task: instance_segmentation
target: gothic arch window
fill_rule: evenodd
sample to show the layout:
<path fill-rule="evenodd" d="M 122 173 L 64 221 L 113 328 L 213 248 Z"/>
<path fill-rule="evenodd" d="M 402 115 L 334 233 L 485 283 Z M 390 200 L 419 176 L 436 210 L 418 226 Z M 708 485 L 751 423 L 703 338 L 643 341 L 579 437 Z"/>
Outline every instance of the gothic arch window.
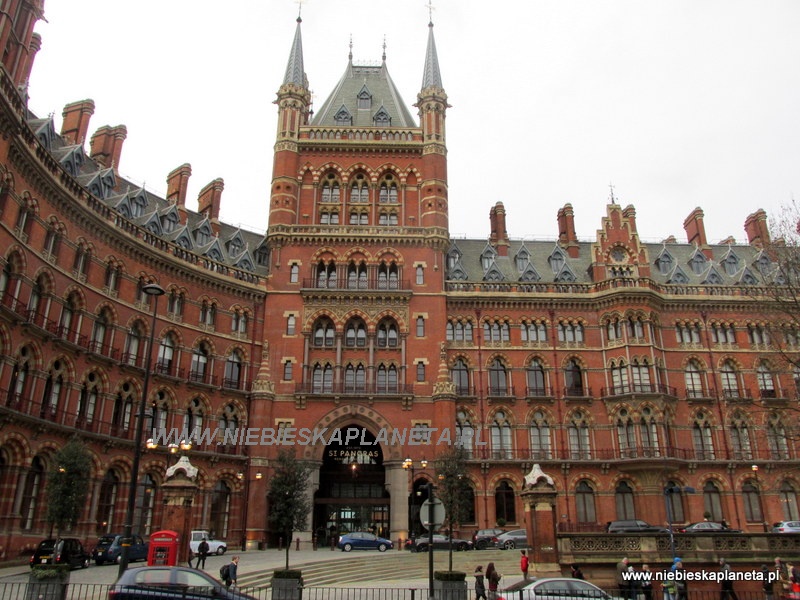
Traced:
<path fill-rule="evenodd" d="M 215 325 L 216 317 L 216 305 L 208 300 L 203 300 L 201 306 L 199 323 L 208 327 L 212 327 Z"/>
<path fill-rule="evenodd" d="M 679 344 L 700 344 L 700 326 L 696 323 L 676 323 L 676 339 Z"/>
<path fill-rule="evenodd" d="M 152 429 L 166 430 L 168 424 L 169 410 L 170 404 L 164 391 L 162 389 L 156 394 L 157 398 L 152 407 Z"/>
<path fill-rule="evenodd" d="M 96 514 L 96 522 L 99 530 L 105 533 L 111 532 L 117 525 L 115 518 L 115 513 L 120 481 L 118 476 L 114 470 L 109 469 L 106 473 L 101 483 Z"/>
<path fill-rule="evenodd" d="M 228 403 L 224 408 L 219 417 L 218 423 L 220 431 L 223 433 L 223 442 L 227 444 L 234 440 L 240 425 L 240 422 L 236 408 L 232 403 Z"/>
<path fill-rule="evenodd" d="M 742 484 L 742 499 L 746 522 L 763 522 L 763 517 L 761 509 L 761 503 L 760 490 L 751 480 Z"/>
<path fill-rule="evenodd" d="M 378 366 L 377 375 L 377 389 L 378 393 L 396 393 L 398 389 L 398 373 L 395 365 L 391 365 L 387 366 L 382 363 Z"/>
<path fill-rule="evenodd" d="M 577 520 L 579 523 L 592 524 L 597 523 L 595 499 L 595 492 L 591 484 L 585 480 L 581 480 L 576 487 L 575 494 Z"/>
<path fill-rule="evenodd" d="M 653 457 L 660 455 L 659 444 L 659 436 L 658 425 L 654 414 L 650 407 L 645 406 L 641 411 L 641 416 L 639 420 L 639 428 L 641 443 L 646 456 Z"/>
<path fill-rule="evenodd" d="M 502 519 L 505 523 L 516 523 L 515 498 L 515 494 L 514 490 L 507 480 L 502 480 L 495 490 L 495 521 Z"/>
<path fill-rule="evenodd" d="M 784 520 L 796 520 L 800 519 L 800 513 L 798 509 L 797 493 L 793 485 L 787 481 L 783 481 L 780 486 L 779 491 L 780 503 Z"/>
<path fill-rule="evenodd" d="M 350 195 L 350 201 L 353 203 L 368 203 L 369 199 L 369 187 L 367 182 L 362 174 L 358 174 L 353 182 L 351 186 Z"/>
<path fill-rule="evenodd" d="M 644 341 L 645 336 L 644 331 L 645 328 L 643 320 L 639 317 L 630 317 L 625 321 L 627 332 L 630 339 Z"/>
<path fill-rule="evenodd" d="M 140 498 L 136 503 L 142 507 L 138 515 L 135 515 L 135 530 L 146 536 L 150 535 L 152 527 L 153 511 L 155 503 L 156 484 L 152 476 L 147 472 L 142 478 L 140 488 Z"/>
<path fill-rule="evenodd" d="M 650 368 L 647 359 L 639 360 L 638 358 L 634 358 L 631 365 L 633 388 L 634 392 L 640 392 L 649 393 L 654 391 L 651 383 Z"/>
<path fill-rule="evenodd" d="M 714 460 L 715 456 L 712 428 L 706 417 L 705 413 L 699 412 L 694 421 L 692 427 L 692 433 L 695 456 L 698 460 Z"/>
<path fill-rule="evenodd" d="M 314 325 L 312 342 L 315 347 L 333 347 L 335 339 L 335 328 L 331 319 L 327 317 L 320 317 Z"/>
<path fill-rule="evenodd" d="M 31 466 L 26 475 L 22 489 L 20 508 L 20 526 L 22 530 L 31 530 L 34 526 L 38 512 L 38 504 L 44 489 L 45 469 L 44 463 L 40 457 L 36 456 L 32 461 Z"/>
<path fill-rule="evenodd" d="M 689 261 L 689 265 L 694 274 L 698 274 L 698 275 L 702 273 L 706 265 L 707 261 L 706 257 L 698 249 Z"/>
<path fill-rule="evenodd" d="M 473 330 L 472 323 L 468 321 L 464 322 L 460 320 L 449 320 L 446 326 L 446 340 L 451 341 L 464 342 L 462 341 L 473 342 Z"/>
<path fill-rule="evenodd" d="M 564 369 L 565 385 L 565 395 L 572 397 L 584 397 L 583 373 L 582 369 L 576 359 L 569 360 Z"/>
<path fill-rule="evenodd" d="M 758 365 L 757 370 L 757 378 L 760 396 L 762 399 L 767 398 L 775 398 L 776 396 L 775 385 L 773 375 L 768 365 L 765 361 L 761 361 Z"/>
<path fill-rule="evenodd" d="M 247 334 L 248 324 L 248 314 L 240 309 L 237 309 L 233 311 L 231 318 L 231 331 L 236 333 L 243 334 Z"/>
<path fill-rule="evenodd" d="M 748 336 L 751 345 L 757 346 L 770 344 L 771 342 L 769 331 L 767 327 L 757 324 L 750 324 L 748 327 Z"/>
<path fill-rule="evenodd" d="M 564 253 L 557 247 L 553 252 L 548 259 L 549 264 L 553 273 L 556 274 L 562 269 L 565 264 L 566 259 Z"/>
<path fill-rule="evenodd" d="M 333 367 L 329 364 L 324 364 L 316 363 L 312 370 L 312 391 L 315 393 L 331 393 L 333 390 Z"/>
<path fill-rule="evenodd" d="M 453 364 L 453 366 L 450 371 L 452 380 L 455 385 L 456 393 L 460 396 L 470 395 L 469 374 L 469 369 L 464 359 L 458 358 Z"/>
<path fill-rule="evenodd" d="M 589 430 L 588 421 L 582 412 L 577 411 L 567 426 L 571 460 L 587 460 L 591 459 L 590 437 Z"/>
<path fill-rule="evenodd" d="M 71 293 L 66 300 L 62 308 L 59 324 L 60 336 L 65 339 L 71 340 L 74 339 L 74 332 L 72 329 L 74 316 L 78 310 L 79 304 L 77 293 Z"/>
<path fill-rule="evenodd" d="M 770 416 L 767 426 L 767 440 L 770 454 L 770 458 L 775 459 L 784 460 L 790 458 L 789 449 L 787 439 L 787 434 L 781 419 L 775 414 Z"/>
<path fill-rule="evenodd" d="M 576 343 L 581 344 L 584 340 L 584 328 L 582 324 L 578 323 L 565 322 L 561 321 L 558 326 L 558 341 L 562 343 Z"/>
<path fill-rule="evenodd" d="M 19 352 L 16 363 L 13 368 L 9 391 L 8 403 L 10 406 L 17 407 L 21 404 L 23 400 L 28 400 L 27 396 L 30 390 L 31 383 L 30 372 L 30 367 L 33 355 L 29 347 L 25 346 Z"/>
<path fill-rule="evenodd" d="M 338 203 L 340 199 L 340 186 L 338 182 L 333 174 L 329 174 L 327 179 L 322 182 L 321 189 L 321 201 L 324 203 Z"/>
<path fill-rule="evenodd" d="M 684 370 L 684 378 L 686 389 L 686 394 L 687 398 L 697 398 L 704 397 L 705 394 L 702 381 L 701 370 L 700 364 L 695 359 L 691 359 L 687 364 Z"/>
<path fill-rule="evenodd" d="M 116 431 L 115 435 L 121 435 L 126 436 L 132 426 L 135 402 L 134 390 L 132 386 L 129 382 L 124 382 L 116 396 L 112 416 L 112 431 Z"/>
<path fill-rule="evenodd" d="M 615 502 L 617 519 L 624 520 L 631 519 L 635 519 L 634 496 L 633 490 L 627 481 L 620 481 L 615 488 Z"/>
<path fill-rule="evenodd" d="M 143 342 L 145 335 L 144 326 L 141 321 L 136 320 L 133 324 L 126 337 L 124 362 L 129 365 L 137 365 L 141 366 L 143 362 L 141 359 L 145 350 Z"/>
<path fill-rule="evenodd" d="M 628 393 L 630 392 L 630 388 L 628 376 L 628 369 L 623 358 L 618 361 L 611 360 L 610 366 L 612 383 L 612 392 L 616 395 Z"/>
<path fill-rule="evenodd" d="M 237 349 L 233 349 L 228 355 L 225 365 L 223 386 L 232 389 L 240 389 L 241 387 L 243 372 L 243 366 L 244 362 L 242 356 L 241 351 Z"/>
<path fill-rule="evenodd" d="M 716 483 L 710 480 L 708 480 L 704 485 L 703 490 L 704 512 L 710 513 L 710 520 L 715 521 L 723 521 L 723 515 L 720 490 Z"/>
<path fill-rule="evenodd" d="M 345 347 L 366 347 L 367 333 L 366 325 L 361 317 L 355 317 L 348 322 L 345 328 Z"/>
<path fill-rule="evenodd" d="M 93 327 L 91 341 L 92 339 L 91 350 L 96 353 L 106 354 L 109 350 L 106 346 L 106 338 L 112 322 L 110 315 L 110 311 L 104 307 L 96 318 Z"/>
<path fill-rule="evenodd" d="M 666 494 L 666 500 L 668 507 L 670 519 L 671 522 L 676 523 L 685 522 L 682 487 L 676 481 L 669 481 L 667 485 L 668 489 L 673 490 Z"/>
<path fill-rule="evenodd" d="M 753 457 L 751 442 L 750 432 L 746 421 L 740 413 L 736 413 L 733 418 L 729 426 L 729 431 L 731 440 L 731 444 L 735 460 L 751 460 Z"/>
<path fill-rule="evenodd" d="M 172 374 L 175 364 L 175 357 L 176 343 L 174 335 L 172 332 L 167 332 L 161 340 L 158 351 L 157 368 L 158 372 L 164 374 Z"/>
<path fill-rule="evenodd" d="M 53 223 L 48 230 L 46 235 L 43 249 L 43 253 L 52 260 L 58 257 L 62 236 L 57 224 Z"/>
<path fill-rule="evenodd" d="M 345 393 L 363 393 L 366 389 L 366 373 L 363 365 L 359 364 L 358 365 L 348 364 L 345 369 L 344 379 L 345 389 Z"/>
<path fill-rule="evenodd" d="M 333 289 L 337 287 L 336 265 L 332 262 L 326 263 L 324 261 L 320 261 L 317 266 L 316 274 L 317 282 L 317 287 L 322 288 L 328 288 Z"/>
<path fill-rule="evenodd" d="M 188 432 L 190 440 L 198 441 L 203 426 L 204 418 L 204 414 L 200 400 L 195 398 L 190 401 L 184 414 L 183 431 Z"/>
<path fill-rule="evenodd" d="M 347 271 L 347 287 L 350 289 L 367 289 L 367 268 L 365 262 L 361 260 L 358 264 L 352 261 L 348 264 Z"/>
<path fill-rule="evenodd" d="M 377 346 L 380 348 L 393 348 L 398 346 L 399 342 L 399 334 L 397 324 L 393 319 L 388 318 L 382 320 L 378 325 L 376 330 L 377 336 Z"/>
<path fill-rule="evenodd" d="M 494 418 L 491 424 L 491 432 L 492 454 L 494 459 L 509 458 L 513 458 L 512 428 L 505 412 L 501 410 L 495 413 Z"/>
<path fill-rule="evenodd" d="M 473 443 L 475 436 L 475 429 L 466 411 L 460 409 L 456 415 L 456 430 L 457 438 L 456 442 L 464 451 L 466 459 L 472 458 L 473 448 Z"/>
<path fill-rule="evenodd" d="M 27 306 L 29 314 L 28 318 L 34 320 L 38 323 L 43 323 L 43 312 L 40 312 L 40 306 L 42 299 L 45 295 L 48 288 L 47 280 L 44 275 L 40 275 L 33 284 Z"/>
<path fill-rule="evenodd" d="M 94 372 L 90 372 L 87 376 L 80 393 L 77 411 L 77 423 L 79 427 L 91 430 L 91 425 L 94 419 L 94 414 L 97 407 L 100 396 L 100 385 L 99 378 Z"/>
<path fill-rule="evenodd" d="M 508 343 L 510 340 L 510 323 L 506 320 L 486 320 L 483 325 L 484 335 L 484 341 L 492 343 Z"/>
<path fill-rule="evenodd" d="M 539 359 L 533 359 L 530 363 L 527 369 L 527 383 L 528 389 L 526 394 L 530 397 L 538 397 L 545 396 L 547 392 L 544 367 Z"/>
<path fill-rule="evenodd" d="M 172 289 L 167 298 L 167 312 L 174 318 L 180 318 L 183 314 L 184 300 L 185 300 L 183 292 L 176 289 Z"/>
<path fill-rule="evenodd" d="M 665 249 L 660 256 L 656 260 L 656 264 L 659 270 L 660 274 L 667 275 L 673 267 L 674 261 L 673 257 Z"/>
<path fill-rule="evenodd" d="M 218 481 L 214 488 L 211 500 L 210 510 L 211 534 L 218 539 L 225 539 L 228 535 L 228 522 L 231 505 L 231 489 L 225 481 Z"/>
<path fill-rule="evenodd" d="M 369 216 L 365 209 L 360 210 L 351 210 L 349 214 L 349 225 L 369 225 Z"/>
<path fill-rule="evenodd" d="M 552 459 L 551 430 L 549 423 L 542 411 L 536 411 L 533 415 L 530 425 L 530 441 L 531 459 L 536 460 L 547 460 Z"/>
<path fill-rule="evenodd" d="M 521 342 L 547 342 L 547 333 L 546 324 L 543 322 L 523 321 L 520 326 L 521 338 Z"/>
<path fill-rule="evenodd" d="M 40 418 L 52 418 L 56 416 L 61 405 L 63 398 L 66 393 L 66 383 L 65 379 L 66 365 L 60 360 L 56 360 L 53 364 L 49 372 L 45 383 L 40 414 Z"/>
<path fill-rule="evenodd" d="M 621 456 L 628 457 L 636 457 L 636 442 L 634 422 L 627 409 L 623 408 L 619 412 L 616 422 L 617 438 Z"/>
<path fill-rule="evenodd" d="M 727 398 L 739 398 L 741 394 L 740 393 L 738 375 L 735 366 L 731 360 L 725 360 L 720 369 L 720 375 L 722 383 L 723 395 Z"/>
<path fill-rule="evenodd" d="M 378 269 L 378 289 L 398 289 L 399 277 L 399 271 L 395 262 L 385 263 L 387 262 L 381 262 Z"/>
<path fill-rule="evenodd" d="M 502 360 L 495 358 L 489 365 L 488 369 L 489 373 L 489 395 L 494 396 L 505 396 L 509 395 L 509 388 L 508 375 L 506 367 Z"/>

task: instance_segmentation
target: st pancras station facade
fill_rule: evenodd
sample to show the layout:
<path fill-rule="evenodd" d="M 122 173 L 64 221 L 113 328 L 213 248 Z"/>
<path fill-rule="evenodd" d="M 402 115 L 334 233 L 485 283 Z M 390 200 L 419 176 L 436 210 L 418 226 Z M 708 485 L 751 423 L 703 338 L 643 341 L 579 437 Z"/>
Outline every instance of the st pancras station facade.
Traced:
<path fill-rule="evenodd" d="M 165 166 L 168 193 L 162 198 L 124 179 L 117 171 L 127 128 L 103 125 L 89 133 L 94 101 L 84 99 L 64 106 L 59 132 L 52 116 L 33 115 L 27 106 L 26 84 L 42 41 L 32 28 L 44 15 L 43 0 L 4 0 L 0 14 L 0 339 L 0 559 L 18 558 L 48 534 L 45 487 L 60 447 L 77 435 L 92 456 L 87 502 L 71 535 L 85 540 L 122 529 L 133 470 L 138 467 L 133 530 L 146 536 L 164 526 L 163 486 L 176 442 L 192 443 L 185 455 L 197 471 L 190 526 L 249 549 L 277 543 L 268 518 L 267 491 L 280 439 L 294 440 L 295 455 L 311 467 L 311 514 L 301 542 L 327 544 L 333 535 L 370 530 L 397 541 L 420 531 L 419 508 L 436 476 L 433 463 L 448 440 L 462 439 L 471 508 L 456 528 L 462 538 L 489 527 L 530 529 L 574 555 L 602 547 L 607 522 L 637 519 L 653 524 L 722 521 L 743 533 L 735 542 L 748 551 L 773 522 L 798 518 L 797 382 L 787 354 L 799 341 L 791 318 L 762 299 L 778 282 L 766 214 L 756 208 L 742 218 L 748 242 L 708 243 L 701 208 L 685 217 L 683 238 L 644 244 L 638 234 L 635 208 L 609 200 L 593 241 L 578 240 L 571 204 L 552 214 L 556 241 L 511 239 L 504 204 L 487 205 L 487 235 L 478 239 L 453 238 L 449 230 L 448 168 L 446 118 L 449 107 L 430 23 L 419 91 L 397 89 L 385 58 L 370 66 L 343 59 L 341 78 L 321 105 L 313 107 L 298 18 L 283 81 L 276 81 L 278 122 L 265 232 L 255 233 L 219 221 L 224 181 L 212 180 L 199 193 L 196 212 L 185 205 L 191 165 Z M 189 438 L 148 443 L 151 427 Z M 137 437 L 138 408 L 143 407 L 145 436 Z M 544 487 L 545 505 L 528 497 Z"/>

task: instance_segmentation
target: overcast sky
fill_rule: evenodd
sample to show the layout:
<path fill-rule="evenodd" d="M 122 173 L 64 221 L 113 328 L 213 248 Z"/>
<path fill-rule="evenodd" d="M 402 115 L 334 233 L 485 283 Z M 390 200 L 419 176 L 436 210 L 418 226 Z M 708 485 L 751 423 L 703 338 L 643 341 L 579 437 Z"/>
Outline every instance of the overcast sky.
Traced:
<path fill-rule="evenodd" d="M 612 183 L 618 204 L 636 206 L 640 237 L 651 242 L 672 235 L 684 242 L 683 220 L 697 206 L 703 208 L 709 241 L 716 242 L 730 235 L 744 242 L 743 222 L 760 207 L 772 215 L 800 194 L 800 1 L 794 0 L 535 0 L 494 3 L 475 0 L 435 0 L 432 15 L 442 77 L 449 101 L 447 132 L 451 234 L 482 238 L 489 236 L 489 209 L 499 200 L 505 204 L 511 238 L 555 238 L 557 210 L 567 202 L 573 204 L 578 236 L 591 239 L 602 222 Z M 126 124 L 128 132 L 120 164 L 121 174 L 163 196 L 168 172 L 187 161 L 193 168 L 187 205 L 195 209 L 198 190 L 217 177 L 225 179 L 221 219 L 257 231 L 265 230 L 276 126 L 275 96 L 284 76 L 299 4 L 290 0 L 45 0 L 45 17 L 35 28 L 44 38 L 30 81 L 30 108 L 42 117 L 52 112 L 60 131 L 63 105 L 88 97 L 96 102 L 89 135 L 102 125 Z M 429 17 L 425 0 L 304 0 L 302 31 L 306 71 L 318 109 L 345 70 L 352 34 L 354 62 L 379 63 L 385 36 L 388 69 L 411 111 L 421 84 Z"/>

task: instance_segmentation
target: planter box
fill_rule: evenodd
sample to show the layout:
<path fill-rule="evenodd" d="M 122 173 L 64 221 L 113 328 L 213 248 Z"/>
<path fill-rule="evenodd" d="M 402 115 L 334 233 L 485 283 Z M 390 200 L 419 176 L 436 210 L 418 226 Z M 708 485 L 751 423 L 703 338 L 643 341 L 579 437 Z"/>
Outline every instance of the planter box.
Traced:
<path fill-rule="evenodd" d="M 272 577 L 272 600 L 300 600 L 302 588 L 302 579 L 281 579 Z"/>
<path fill-rule="evenodd" d="M 32 571 L 29 575 L 26 591 L 25 600 L 66 600 L 67 596 L 70 575 L 68 570 L 56 567 L 48 577 L 37 577 Z M 37 569 L 51 571 L 40 567 L 34 567 Z"/>
<path fill-rule="evenodd" d="M 468 590 L 466 581 L 442 581 L 434 578 L 434 596 L 435 600 L 468 600 Z"/>

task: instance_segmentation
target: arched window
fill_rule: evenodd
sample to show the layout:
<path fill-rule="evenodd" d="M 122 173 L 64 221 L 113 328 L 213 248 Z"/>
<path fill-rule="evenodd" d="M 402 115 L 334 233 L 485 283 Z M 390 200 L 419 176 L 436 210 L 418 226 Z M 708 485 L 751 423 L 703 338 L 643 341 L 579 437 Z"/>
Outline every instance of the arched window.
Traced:
<path fill-rule="evenodd" d="M 323 365 L 317 362 L 312 369 L 312 391 L 315 393 L 331 393 L 333 390 L 333 367 L 329 364 Z"/>
<path fill-rule="evenodd" d="M 20 525 L 21 529 L 26 530 L 32 529 L 37 517 L 44 517 L 38 509 L 38 505 L 41 494 L 43 490 L 44 482 L 45 468 L 41 458 L 37 456 L 32 460 L 31 466 L 25 477 L 22 492 L 20 506 Z"/>
<path fill-rule="evenodd" d="M 65 392 L 65 374 L 66 368 L 64 364 L 61 360 L 56 360 L 53 364 L 45 384 L 40 413 L 40 418 L 52 418 L 56 416 L 62 401 L 62 398 Z"/>
<path fill-rule="evenodd" d="M 646 457 L 660 456 L 658 426 L 654 415 L 650 407 L 643 407 L 641 413 L 642 413 L 639 421 L 639 425 L 641 444 Z"/>
<path fill-rule="evenodd" d="M 470 395 L 469 374 L 469 370 L 465 361 L 461 357 L 453 363 L 453 366 L 450 371 L 452 380 L 455 385 L 457 394 L 461 396 Z"/>
<path fill-rule="evenodd" d="M 715 455 L 712 430 L 710 425 L 706 418 L 704 413 L 700 412 L 695 419 L 692 427 L 693 441 L 695 456 L 698 460 L 714 460 Z"/>
<path fill-rule="evenodd" d="M 587 460 L 591 458 L 590 439 L 588 423 L 582 412 L 578 411 L 574 415 L 568 426 L 568 435 L 570 450 L 570 455 L 573 460 Z"/>
<path fill-rule="evenodd" d="M 763 361 L 759 363 L 757 370 L 757 377 L 760 395 L 760 398 L 775 398 L 776 396 L 774 381 L 772 372 L 771 372 L 767 363 Z"/>
<path fill-rule="evenodd" d="M 673 481 L 669 481 L 666 488 L 672 491 L 666 494 L 667 509 L 669 510 L 668 519 L 672 523 L 685 521 L 683 503 L 682 487 L 677 483 Z"/>
<path fill-rule="evenodd" d="M 334 203 L 339 202 L 340 196 L 340 190 L 339 183 L 332 179 L 328 179 L 323 181 L 321 189 L 321 202 L 332 202 Z"/>
<path fill-rule="evenodd" d="M 144 325 L 139 321 L 135 321 L 127 335 L 125 346 L 126 348 L 123 362 L 129 365 L 143 366 L 144 361 L 142 360 L 144 351 L 144 346 L 143 342 L 145 334 Z"/>
<path fill-rule="evenodd" d="M 334 325 L 331 319 L 327 317 L 322 317 L 317 320 L 314 326 L 313 345 L 317 347 L 333 347 L 335 339 L 335 330 Z"/>
<path fill-rule="evenodd" d="M 113 470 L 108 470 L 105 475 L 101 484 L 96 514 L 97 529 L 105 533 L 109 533 L 117 527 L 115 516 L 115 509 L 119 488 L 119 478 Z"/>
<path fill-rule="evenodd" d="M 170 405 L 164 391 L 160 390 L 157 394 L 157 399 L 152 407 L 152 429 L 166 430 Z"/>
<path fill-rule="evenodd" d="M 527 382 L 528 388 L 527 395 L 530 397 L 540 397 L 546 395 L 546 388 L 544 367 L 539 359 L 533 359 L 529 365 L 527 371 Z"/>
<path fill-rule="evenodd" d="M 702 382 L 700 365 L 696 360 L 692 359 L 687 364 L 685 368 L 684 375 L 686 390 L 686 394 L 687 398 L 699 398 L 704 396 L 704 392 Z"/>
<path fill-rule="evenodd" d="M 76 424 L 78 427 L 87 428 L 92 424 L 100 393 L 98 376 L 93 372 L 88 374 L 81 390 L 78 405 Z"/>
<path fill-rule="evenodd" d="M 742 496 L 745 518 L 747 522 L 763 522 L 763 517 L 761 507 L 761 503 L 760 492 L 757 486 L 753 482 L 749 481 L 742 485 Z"/>
<path fill-rule="evenodd" d="M 510 424 L 504 411 L 497 411 L 492 422 L 491 427 L 492 455 L 494 459 L 507 458 L 513 458 L 512 429 Z"/>
<path fill-rule="evenodd" d="M 551 438 L 551 430 L 548 422 L 543 412 L 536 411 L 530 424 L 530 441 L 531 459 L 536 460 L 545 460 L 552 459 Z"/>
<path fill-rule="evenodd" d="M 30 319 L 39 324 L 43 324 L 43 313 L 40 312 L 40 304 L 41 300 L 44 295 L 47 288 L 47 283 L 44 276 L 40 276 L 33 285 L 28 303 L 29 319 Z"/>
<path fill-rule="evenodd" d="M 216 306 L 211 302 L 204 300 L 201 305 L 201 307 L 199 323 L 208 327 L 212 327 L 215 325 L 216 315 Z"/>
<path fill-rule="evenodd" d="M 158 352 L 157 367 L 158 373 L 171 375 L 174 367 L 174 356 L 176 344 L 175 343 L 174 335 L 171 332 L 164 335 L 161 341 Z"/>
<path fill-rule="evenodd" d="M 636 457 L 636 443 L 634 423 L 627 410 L 623 408 L 619 412 L 616 422 L 617 438 L 621 456 L 631 458 Z"/>
<path fill-rule="evenodd" d="M 780 418 L 776 415 L 771 415 L 767 427 L 767 438 L 771 459 L 782 459 L 784 460 L 789 458 L 789 450 L 787 440 L 787 434 Z"/>
<path fill-rule="evenodd" d="M 615 497 L 616 515 L 619 520 L 635 519 L 634 498 L 633 490 L 627 481 L 620 481 L 616 487 L 615 492 Z"/>
<path fill-rule="evenodd" d="M 708 480 L 703 487 L 704 513 L 710 513 L 710 520 L 715 521 L 723 521 L 723 516 L 720 491 L 715 482 Z"/>
<path fill-rule="evenodd" d="M 195 398 L 190 401 L 184 416 L 183 431 L 187 431 L 190 439 L 191 440 L 196 442 L 199 438 L 203 425 L 203 421 L 204 417 L 201 403 L 199 399 Z"/>
<path fill-rule="evenodd" d="M 292 336 L 296 334 L 296 315 L 288 315 L 286 323 L 286 335 Z"/>
<path fill-rule="evenodd" d="M 389 263 L 381 262 L 378 269 L 378 289 L 398 289 L 399 274 L 397 265 L 393 262 Z"/>
<path fill-rule="evenodd" d="M 230 509 L 231 493 L 230 487 L 223 481 L 219 481 L 214 488 L 211 500 L 210 511 L 211 534 L 216 538 L 225 539 L 228 535 L 228 521 Z"/>
<path fill-rule="evenodd" d="M 800 519 L 800 512 L 798 512 L 797 492 L 792 484 L 787 481 L 783 481 L 779 489 L 779 494 L 781 507 L 784 520 L 796 520 Z"/>
<path fill-rule="evenodd" d="M 225 444 L 235 443 L 238 427 L 239 429 L 239 418 L 235 407 L 232 403 L 228 403 L 224 408 L 218 419 L 218 423 L 219 429 L 222 434 L 222 443 Z"/>
<path fill-rule="evenodd" d="M 737 373 L 733 361 L 727 360 L 722 364 L 720 371 L 721 381 L 722 381 L 723 395 L 727 398 L 740 398 L 740 393 Z"/>
<path fill-rule="evenodd" d="M 612 393 L 616 395 L 630 393 L 630 389 L 628 375 L 628 370 L 624 360 L 620 359 L 618 362 L 612 360 L 610 364 L 612 380 Z"/>
<path fill-rule="evenodd" d="M 367 289 L 367 269 L 366 265 L 363 261 L 357 264 L 351 261 L 348 266 L 347 271 L 347 285 L 349 289 Z"/>
<path fill-rule="evenodd" d="M 738 411 L 734 416 L 729 426 L 729 430 L 731 439 L 731 444 L 735 460 L 751 460 L 753 456 L 752 452 L 750 435 L 746 419 Z"/>
<path fill-rule="evenodd" d="M 170 291 L 167 300 L 167 312 L 174 317 L 181 317 L 183 313 L 184 299 L 184 294 L 178 290 L 174 289 Z"/>
<path fill-rule="evenodd" d="M 336 264 L 332 262 L 326 264 L 324 261 L 320 261 L 317 266 L 317 287 L 322 288 L 337 288 Z"/>
<path fill-rule="evenodd" d="M 196 382 L 207 383 L 208 365 L 210 354 L 207 344 L 205 342 L 201 342 L 193 351 L 189 377 L 190 381 Z"/>
<path fill-rule="evenodd" d="M 587 480 L 583 480 L 578 483 L 575 490 L 576 513 L 578 523 L 583 523 L 588 524 L 597 522 L 595 502 L 595 493 L 593 488 Z"/>
<path fill-rule="evenodd" d="M 369 200 L 369 190 L 368 185 L 363 176 L 364 175 L 357 175 L 351 186 L 350 201 L 353 203 L 367 203 Z"/>
<path fill-rule="evenodd" d="M 488 369 L 489 373 L 489 395 L 494 396 L 507 396 L 509 393 L 509 387 L 507 379 L 507 373 L 506 368 L 502 361 L 499 358 L 495 358 L 490 364 Z"/>
<path fill-rule="evenodd" d="M 354 318 L 349 321 L 345 329 L 345 346 L 350 347 L 365 347 L 367 338 L 366 331 L 366 326 L 363 320 L 359 318 Z"/>
<path fill-rule="evenodd" d="M 74 294 L 70 294 L 63 306 L 59 322 L 59 330 L 60 337 L 71 341 L 74 340 L 74 333 L 72 329 L 72 323 L 74 315 L 78 309 L 78 297 Z"/>
<path fill-rule="evenodd" d="M 156 485 L 152 476 L 147 472 L 142 478 L 140 483 L 139 494 L 140 499 L 137 501 L 137 505 L 141 506 L 137 521 L 133 529 L 144 536 L 150 535 L 152 527 L 153 511 L 155 503 Z"/>
<path fill-rule="evenodd" d="M 495 521 L 502 519 L 506 524 L 511 523 L 516 523 L 515 498 L 514 490 L 507 480 L 502 480 L 495 490 Z"/>
<path fill-rule="evenodd" d="M 345 393 L 363 393 L 366 388 L 366 376 L 364 366 L 359 364 L 359 365 L 348 364 L 345 370 Z"/>
<path fill-rule="evenodd" d="M 565 382 L 565 395 L 573 397 L 584 397 L 583 376 L 581 368 L 576 359 L 571 359 L 567 364 L 564 370 Z"/>
<path fill-rule="evenodd" d="M 232 389 L 240 389 L 242 381 L 243 367 L 243 361 L 241 353 L 238 349 L 234 349 L 229 354 L 226 360 L 225 366 L 223 386 Z"/>
<path fill-rule="evenodd" d="M 396 365 L 391 365 L 387 366 L 381 363 L 378 367 L 377 374 L 377 393 L 395 393 L 398 389 L 398 375 Z"/>
<path fill-rule="evenodd" d="M 457 438 L 456 443 L 464 450 L 465 458 L 472 458 L 473 448 L 473 443 L 475 436 L 475 430 L 466 411 L 458 410 L 456 417 L 456 426 Z"/>
<path fill-rule="evenodd" d="M 633 388 L 634 392 L 640 392 L 649 393 L 654 391 L 651 384 L 650 373 L 650 367 L 646 359 L 645 359 L 640 362 L 639 359 L 633 359 L 631 365 Z"/>
<path fill-rule="evenodd" d="M 378 324 L 377 331 L 377 346 L 382 348 L 389 347 L 397 347 L 399 339 L 397 324 L 392 319 L 384 319 Z"/>

